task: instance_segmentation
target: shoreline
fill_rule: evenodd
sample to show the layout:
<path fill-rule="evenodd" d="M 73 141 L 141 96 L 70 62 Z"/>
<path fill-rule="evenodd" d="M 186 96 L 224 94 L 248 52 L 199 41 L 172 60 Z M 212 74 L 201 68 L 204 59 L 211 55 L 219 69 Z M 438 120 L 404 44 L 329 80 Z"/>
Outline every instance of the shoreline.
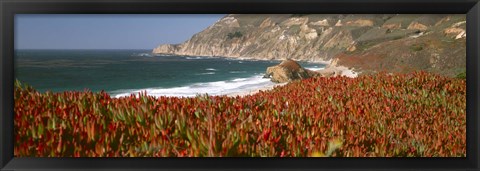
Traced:
<path fill-rule="evenodd" d="M 322 77 L 330 77 L 343 76 L 347 77 L 354 78 L 358 77 L 358 73 L 354 71 L 353 70 L 343 66 L 338 66 L 332 67 L 333 66 L 318 70 L 311 70 L 319 73 L 324 76 L 320 76 Z M 266 91 L 274 89 L 274 88 L 284 86 L 288 84 L 290 82 L 286 82 L 284 83 L 275 83 L 272 85 L 266 85 L 262 87 L 242 90 L 244 91 L 231 92 L 223 94 L 209 95 L 210 96 L 221 96 L 236 97 L 238 96 L 243 97 L 256 94 L 260 91 Z M 182 98 L 197 97 L 195 96 L 180 96 L 162 95 L 165 97 L 178 97 Z M 126 96 L 120 96 L 111 94 L 112 99 L 113 98 L 117 98 L 124 97 Z M 135 94 L 137 97 L 139 92 L 129 94 Z M 159 97 L 154 95 L 150 94 L 146 95 L 152 96 Z M 199 95 L 206 95 L 202 93 L 203 94 L 196 94 Z"/>
<path fill-rule="evenodd" d="M 337 76 L 343 76 L 351 78 L 357 78 L 359 73 L 352 70 L 344 66 L 337 66 L 335 67 L 329 67 L 322 69 L 314 71 L 314 72 L 318 72 L 322 74 L 330 73 L 332 72 L 335 74 L 331 75 L 334 77 Z M 254 95 L 260 91 L 266 91 L 271 90 L 277 87 L 286 86 L 289 82 L 284 82 L 286 83 L 277 83 L 273 85 L 270 85 L 252 90 L 241 92 L 232 93 L 224 94 L 229 97 L 234 97 L 238 96 L 243 97 L 250 95 Z"/>
<path fill-rule="evenodd" d="M 209 94 L 207 95 L 211 96 L 223 96 L 232 97 L 234 98 L 238 96 L 241 97 L 243 97 L 256 94 L 257 93 L 260 91 L 266 91 L 274 89 L 274 88 L 284 86 L 288 84 L 288 82 L 284 83 L 277 83 L 273 85 L 267 85 L 263 87 L 238 92 L 234 92 L 222 94 L 213 95 Z M 136 92 L 134 93 L 129 94 L 131 95 L 120 96 L 108 93 L 111 97 L 116 99 L 130 96 L 133 94 L 137 99 L 140 92 Z M 197 96 L 202 96 L 207 94 L 201 93 L 203 94 L 196 94 L 196 96 L 173 96 L 163 95 L 165 97 L 169 97 L 188 98 L 194 98 Z M 147 96 L 152 96 L 156 98 L 159 98 L 159 96 L 152 95 L 147 93 Z"/>
<path fill-rule="evenodd" d="M 357 77 L 358 73 L 344 66 L 332 66 L 332 60 L 326 61 L 318 60 L 314 61 L 308 60 L 296 60 L 299 62 L 303 62 L 313 64 L 321 64 L 326 66 L 320 69 L 309 69 L 310 70 L 321 74 L 321 77 L 328 77 L 343 76 L 353 78 Z M 213 58 L 220 58 L 238 60 L 264 61 L 276 61 L 280 62 L 284 59 L 271 59 L 251 57 L 244 57 L 222 56 L 213 56 L 191 55 L 170 54 L 158 53 L 151 53 L 153 57 L 172 56 L 188 57 Z M 278 86 L 283 86 L 289 83 L 287 82 L 285 83 L 276 83 L 272 85 L 266 85 L 262 87 L 242 90 L 235 92 L 229 92 L 218 94 L 210 95 L 213 96 L 223 96 L 234 97 L 238 96 L 242 97 L 250 95 L 254 95 L 260 91 L 266 91 L 271 90 Z M 187 96 L 165 95 L 161 95 L 167 97 L 195 97 L 193 96 Z M 203 93 L 196 95 L 204 95 Z M 118 96 L 114 98 L 119 98 Z M 308 69 L 304 67 L 302 68 Z"/>
<path fill-rule="evenodd" d="M 277 86 L 281 86 L 287 83 L 273 83 L 270 79 L 262 78 L 264 74 L 258 74 L 253 76 L 245 78 L 239 78 L 231 80 L 224 81 L 220 81 L 204 83 L 197 83 L 178 87 L 164 88 L 151 88 L 141 89 L 117 90 L 117 92 L 108 92 L 112 98 L 118 98 L 125 97 L 133 95 L 138 96 L 138 94 L 145 91 L 147 96 L 153 96 L 157 98 L 162 97 L 172 97 L 185 98 L 201 96 L 207 95 L 210 96 L 228 96 L 233 97 L 238 96 L 252 95 L 260 91 L 260 90 L 264 91 L 273 89 Z"/>
<path fill-rule="evenodd" d="M 249 95 L 253 95 L 259 92 L 260 91 L 266 91 L 271 90 L 277 87 L 285 86 L 288 82 L 284 83 L 277 83 L 274 85 L 270 85 L 259 88 L 252 90 L 242 92 L 238 92 L 230 93 L 222 95 L 223 96 L 234 97 L 241 96 L 239 97 L 244 97 Z"/>

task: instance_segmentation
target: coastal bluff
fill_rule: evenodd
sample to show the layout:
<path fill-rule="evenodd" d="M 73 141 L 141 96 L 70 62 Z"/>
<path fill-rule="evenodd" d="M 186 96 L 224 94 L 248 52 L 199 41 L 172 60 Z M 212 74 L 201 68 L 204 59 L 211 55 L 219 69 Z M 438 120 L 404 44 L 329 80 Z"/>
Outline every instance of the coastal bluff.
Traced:
<path fill-rule="evenodd" d="M 162 44 L 152 50 L 154 54 L 178 55 L 187 56 L 218 56 L 243 59 L 270 60 L 281 60 L 290 59 L 299 61 L 328 63 L 330 67 L 344 67 L 361 74 L 378 72 L 383 71 L 404 73 L 419 70 L 423 70 L 450 76 L 456 75 L 466 67 L 466 16 L 462 14 L 309 14 L 231 14 L 225 16 L 199 33 L 194 34 L 191 38 L 180 44 Z"/>

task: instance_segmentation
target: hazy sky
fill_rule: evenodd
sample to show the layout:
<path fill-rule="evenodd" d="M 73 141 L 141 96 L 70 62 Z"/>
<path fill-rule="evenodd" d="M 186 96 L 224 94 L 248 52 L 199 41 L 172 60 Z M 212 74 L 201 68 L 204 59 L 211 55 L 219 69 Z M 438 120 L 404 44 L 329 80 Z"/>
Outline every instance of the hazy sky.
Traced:
<path fill-rule="evenodd" d="M 192 35 L 201 31 L 211 25 L 224 16 L 223 14 L 176 14 L 134 15 L 127 14 L 117 15 L 107 14 L 109 15 L 95 14 L 90 15 L 80 14 L 17 14 L 15 17 L 15 48 L 18 49 L 151 49 L 160 44 L 167 43 L 181 43 L 189 39 Z"/>

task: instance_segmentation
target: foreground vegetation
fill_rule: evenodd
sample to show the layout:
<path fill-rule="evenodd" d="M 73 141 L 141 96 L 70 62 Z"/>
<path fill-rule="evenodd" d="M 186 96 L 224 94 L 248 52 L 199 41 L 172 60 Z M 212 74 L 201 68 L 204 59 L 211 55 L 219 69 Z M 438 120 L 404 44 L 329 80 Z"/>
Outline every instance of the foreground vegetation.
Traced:
<path fill-rule="evenodd" d="M 184 98 L 168 97 L 155 98 L 144 94 L 116 99 L 103 92 L 97 93 L 87 92 L 40 93 L 29 87 L 16 82 L 14 95 L 15 103 L 15 156 L 87 156 L 91 157 L 112 156 L 291 156 L 338 156 L 353 157 L 376 156 L 439 156 L 443 157 L 466 156 L 466 83 L 464 79 L 450 78 L 423 72 L 417 72 L 409 74 L 379 74 L 354 78 L 341 77 L 325 78 L 313 78 L 289 83 L 285 86 L 243 97 L 211 96 L 198 96 L 194 98 Z"/>

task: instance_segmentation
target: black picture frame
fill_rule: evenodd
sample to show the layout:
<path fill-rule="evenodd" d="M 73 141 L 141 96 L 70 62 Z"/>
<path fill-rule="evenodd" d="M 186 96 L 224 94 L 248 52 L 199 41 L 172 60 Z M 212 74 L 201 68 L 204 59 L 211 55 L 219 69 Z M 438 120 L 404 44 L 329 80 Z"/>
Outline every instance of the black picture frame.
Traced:
<path fill-rule="evenodd" d="M 119 0 L 115 1 L 107 0 L 1 0 L 0 4 L 1 21 L 0 34 L 1 39 L 0 82 L 0 167 L 4 170 L 66 170 L 101 169 L 117 170 L 121 169 L 136 170 L 154 169 L 163 170 L 210 170 L 214 169 L 225 170 L 252 170 L 256 169 L 277 170 L 352 170 L 358 169 L 381 170 L 389 169 L 408 170 L 442 169 L 447 170 L 479 170 L 479 122 L 478 105 L 480 95 L 478 89 L 479 66 L 480 16 L 480 4 L 478 0 L 200 0 Z M 244 13 L 324 13 L 351 14 L 355 13 L 372 14 L 402 13 L 423 14 L 467 14 L 467 20 L 467 158 L 319 158 L 127 158 L 13 158 L 13 88 L 14 78 L 13 74 L 14 38 L 14 14 L 161 14 L 159 13 L 182 14 L 207 13 L 211 14 Z"/>

